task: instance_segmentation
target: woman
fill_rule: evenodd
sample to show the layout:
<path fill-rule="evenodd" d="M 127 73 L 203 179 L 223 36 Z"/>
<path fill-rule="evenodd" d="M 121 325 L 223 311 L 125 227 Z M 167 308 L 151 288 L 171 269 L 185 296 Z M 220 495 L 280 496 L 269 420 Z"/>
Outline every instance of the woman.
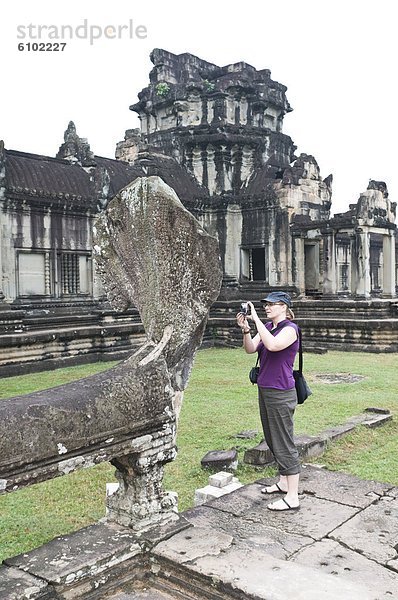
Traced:
<path fill-rule="evenodd" d="M 300 467 L 299 456 L 293 439 L 293 417 L 297 401 L 293 371 L 294 360 L 299 347 L 298 334 L 298 326 L 290 321 L 294 318 L 291 308 L 291 297 L 286 292 L 272 292 L 262 300 L 269 322 L 265 324 L 261 321 L 252 303 L 248 303 L 250 310 L 249 316 L 238 312 L 237 321 L 242 330 L 245 351 L 250 354 L 258 351 L 260 362 L 260 369 L 257 382 L 259 394 L 260 415 L 265 439 L 277 462 L 280 477 L 277 483 L 261 490 L 264 494 L 283 493 L 287 494 L 283 498 L 268 505 L 269 509 L 275 511 L 298 510 L 299 506 L 298 490 Z M 252 338 L 248 318 L 253 321 L 257 329 L 257 334 Z"/>

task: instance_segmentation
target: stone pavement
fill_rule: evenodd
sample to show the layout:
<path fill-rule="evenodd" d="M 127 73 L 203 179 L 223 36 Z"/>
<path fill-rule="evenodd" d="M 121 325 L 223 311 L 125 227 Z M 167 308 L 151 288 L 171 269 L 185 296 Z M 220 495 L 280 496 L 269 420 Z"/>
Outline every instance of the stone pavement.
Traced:
<path fill-rule="evenodd" d="M 88 600 L 220 600 L 239 599 L 268 600 L 398 600 L 398 488 L 384 483 L 362 480 L 346 474 L 328 471 L 314 466 L 304 465 L 300 485 L 300 511 L 278 513 L 268 511 L 266 505 L 279 495 L 265 496 L 260 492 L 262 485 L 273 483 L 273 479 L 264 479 L 242 487 L 229 494 L 182 513 L 174 523 L 160 527 L 140 536 L 124 526 L 101 522 L 66 536 L 62 536 L 31 552 L 6 560 L 0 571 L 0 600 L 68 600 L 80 598 Z"/>
<path fill-rule="evenodd" d="M 235 598 L 252 598 L 268 600 L 336 600 L 377 600 L 398 598 L 398 487 L 371 481 L 363 481 L 351 476 L 306 465 L 303 469 L 300 488 L 300 511 L 277 513 L 267 510 L 266 505 L 278 495 L 265 496 L 260 493 L 261 487 L 275 480 L 264 480 L 245 486 L 226 496 L 185 512 L 184 516 L 193 527 L 180 532 L 156 545 L 151 552 L 158 569 L 157 574 L 165 579 L 171 564 L 178 565 L 186 580 L 200 578 L 207 580 L 210 586 Z"/>

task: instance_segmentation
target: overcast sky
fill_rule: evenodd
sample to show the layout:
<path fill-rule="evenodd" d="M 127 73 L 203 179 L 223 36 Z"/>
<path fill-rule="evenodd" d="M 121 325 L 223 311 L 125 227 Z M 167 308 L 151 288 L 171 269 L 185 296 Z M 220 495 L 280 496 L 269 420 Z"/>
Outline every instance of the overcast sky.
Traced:
<path fill-rule="evenodd" d="M 221 66 L 243 60 L 258 69 L 269 68 L 273 79 L 287 86 L 287 97 L 294 110 L 284 119 L 284 132 L 291 136 L 297 147 L 296 155 L 302 152 L 314 155 L 321 169 L 322 178 L 333 173 L 333 212 L 343 212 L 366 189 L 369 179 L 386 181 L 392 201 L 398 201 L 397 144 L 398 127 L 397 44 L 395 9 L 393 0 L 282 0 L 249 0 L 237 2 L 233 0 L 176 0 L 141 2 L 118 0 L 111 2 L 72 0 L 62 3 L 44 0 L 19 0 L 7 4 L 7 14 L 3 11 L 0 24 L 1 80 L 0 139 L 4 139 L 6 148 L 54 156 L 63 140 L 63 134 L 70 120 L 74 120 L 79 136 L 87 138 L 95 154 L 114 158 L 115 143 L 124 138 L 124 130 L 139 126 L 138 117 L 128 107 L 137 100 L 137 93 L 148 84 L 148 74 L 152 66 L 148 55 L 155 46 L 176 53 L 189 52 Z M 38 42 L 38 26 L 42 25 L 42 41 L 57 41 L 55 27 L 68 26 L 74 31 L 86 21 L 87 28 L 95 27 L 95 35 L 102 29 L 102 36 L 91 44 L 89 39 L 65 38 L 66 45 L 63 52 L 27 51 L 26 44 Z M 24 43 L 25 50 L 18 51 L 18 43 Z M 82 26 L 78 34 L 85 35 Z"/>

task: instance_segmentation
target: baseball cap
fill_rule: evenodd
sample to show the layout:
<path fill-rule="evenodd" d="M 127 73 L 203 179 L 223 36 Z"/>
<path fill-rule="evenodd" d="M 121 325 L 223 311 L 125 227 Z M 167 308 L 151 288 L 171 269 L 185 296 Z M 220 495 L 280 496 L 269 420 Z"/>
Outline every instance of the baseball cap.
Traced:
<path fill-rule="evenodd" d="M 264 299 L 260 299 L 262 303 L 271 302 L 282 302 L 286 304 L 289 308 L 291 306 L 292 302 L 290 295 L 285 292 L 279 291 L 269 293 Z"/>

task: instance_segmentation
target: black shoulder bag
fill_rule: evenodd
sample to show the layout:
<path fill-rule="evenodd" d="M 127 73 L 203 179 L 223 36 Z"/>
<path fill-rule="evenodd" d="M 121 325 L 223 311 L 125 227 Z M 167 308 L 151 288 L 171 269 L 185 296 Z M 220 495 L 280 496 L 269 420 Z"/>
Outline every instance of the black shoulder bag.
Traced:
<path fill-rule="evenodd" d="M 299 344 L 299 366 L 298 370 L 294 370 L 293 373 L 297 395 L 298 404 L 302 404 L 312 393 L 306 381 L 302 371 L 303 367 L 302 341 L 301 328 L 298 328 Z"/>

